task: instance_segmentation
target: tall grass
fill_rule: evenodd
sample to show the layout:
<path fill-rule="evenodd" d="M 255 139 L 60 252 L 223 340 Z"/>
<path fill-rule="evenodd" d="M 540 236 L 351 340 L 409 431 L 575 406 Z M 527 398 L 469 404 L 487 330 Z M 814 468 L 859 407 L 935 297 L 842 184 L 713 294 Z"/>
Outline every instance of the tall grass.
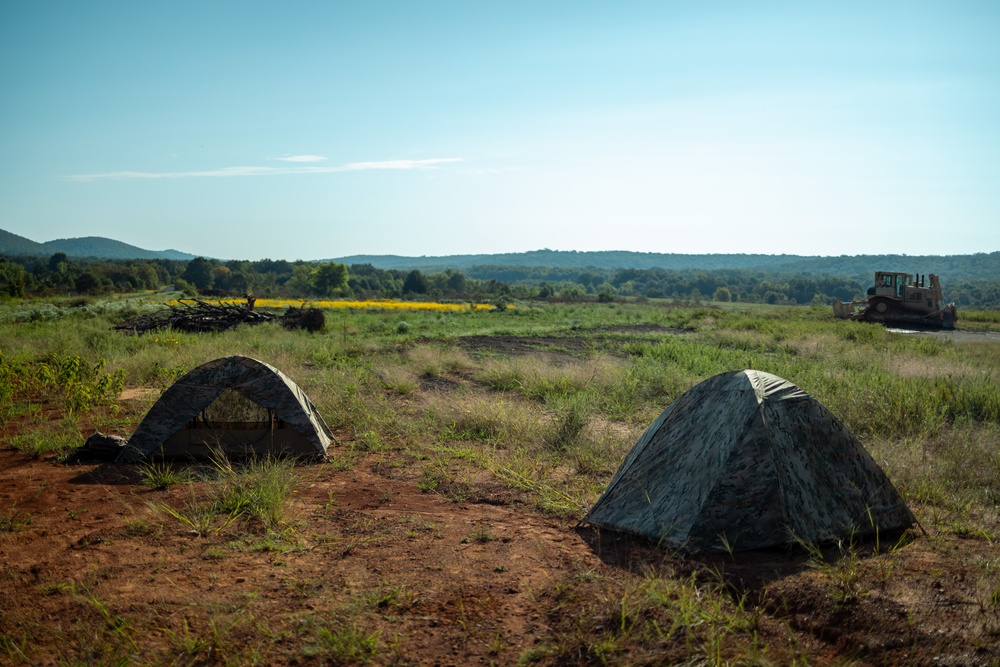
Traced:
<path fill-rule="evenodd" d="M 408 312 L 408 332 L 399 333 L 400 313 L 381 311 L 331 311 L 325 332 L 307 335 L 267 325 L 213 334 L 123 335 L 109 328 L 121 316 L 110 309 L 60 310 L 59 321 L 22 317 L 0 305 L 0 408 L 7 414 L 24 414 L 29 401 L 53 397 L 70 406 L 73 398 L 44 378 L 60 371 L 47 360 L 79 359 L 80 368 L 103 368 L 93 377 L 118 375 L 127 386 L 167 386 L 187 370 L 216 357 L 239 353 L 257 357 L 282 369 L 304 388 L 332 428 L 352 433 L 359 448 L 379 452 L 422 450 L 451 442 L 472 442 L 484 453 L 484 464 L 514 480 L 520 477 L 570 488 L 569 473 L 582 479 L 581 488 L 600 487 L 636 434 L 682 392 L 714 373 L 753 367 L 785 377 L 816 397 L 879 453 L 907 488 L 928 490 L 944 480 L 928 478 L 911 452 L 916 448 L 926 460 L 962 462 L 983 454 L 944 446 L 945 435 L 973 443 L 990 442 L 1000 423 L 1000 344 L 992 341 L 961 342 L 930 336 L 897 334 L 875 325 L 835 320 L 825 309 L 757 306 L 666 308 L 653 304 L 540 304 L 502 312 Z M 544 348 L 546 336 L 580 339 L 581 343 L 534 354 L 469 353 L 458 342 L 463 336 L 527 336 Z M 979 488 L 977 498 L 986 498 L 983 481 L 964 483 L 961 463 L 943 465 L 959 488 Z M 84 414 L 96 403 L 113 401 L 112 390 L 102 395 L 92 383 L 97 400 L 80 401 L 72 408 Z M 686 332 L 680 335 L 627 325 L 654 324 Z M 436 391 L 425 379 L 447 379 L 450 391 Z M 973 319 L 991 322 L 991 313 L 969 314 Z"/>

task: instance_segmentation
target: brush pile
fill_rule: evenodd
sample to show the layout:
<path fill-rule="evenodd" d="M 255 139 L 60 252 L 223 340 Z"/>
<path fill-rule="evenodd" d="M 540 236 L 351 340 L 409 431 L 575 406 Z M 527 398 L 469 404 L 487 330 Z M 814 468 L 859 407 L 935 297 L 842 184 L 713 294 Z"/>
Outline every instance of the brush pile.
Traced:
<path fill-rule="evenodd" d="M 325 323 L 325 318 L 321 310 L 314 308 L 301 308 L 289 307 L 283 315 L 265 311 L 254 310 L 251 305 L 221 304 L 212 304 L 196 299 L 180 299 L 176 305 L 169 305 L 167 309 L 156 313 L 137 317 L 117 325 L 113 328 L 138 334 L 167 329 L 179 331 L 199 333 L 224 331 L 243 324 L 252 325 L 275 321 L 279 322 L 287 329 L 305 329 L 309 331 L 321 331 Z"/>

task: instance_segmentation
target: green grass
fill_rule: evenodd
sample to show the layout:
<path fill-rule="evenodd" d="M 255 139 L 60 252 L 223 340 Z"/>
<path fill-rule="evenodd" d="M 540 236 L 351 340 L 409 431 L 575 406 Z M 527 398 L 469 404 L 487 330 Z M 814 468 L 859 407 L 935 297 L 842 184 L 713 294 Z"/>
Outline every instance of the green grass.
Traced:
<path fill-rule="evenodd" d="M 9 437 L 3 440 L 4 444 L 11 449 L 19 451 L 35 459 L 50 455 L 62 457 L 83 444 L 84 439 L 79 433 L 51 432 L 33 432 Z"/>

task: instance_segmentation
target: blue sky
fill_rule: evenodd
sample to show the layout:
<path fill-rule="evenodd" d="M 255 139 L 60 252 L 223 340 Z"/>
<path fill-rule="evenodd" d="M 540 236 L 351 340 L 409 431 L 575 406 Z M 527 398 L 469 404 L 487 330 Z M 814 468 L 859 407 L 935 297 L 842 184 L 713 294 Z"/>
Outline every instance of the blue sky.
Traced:
<path fill-rule="evenodd" d="M 213 257 L 315 259 L 362 253 L 420 255 L 525 251 L 539 248 L 694 253 L 951 254 L 1000 251 L 1000 2 L 535 2 L 3 2 L 0 12 L 0 228 L 40 241 L 77 236 L 106 236 L 151 249 L 173 248 Z"/>

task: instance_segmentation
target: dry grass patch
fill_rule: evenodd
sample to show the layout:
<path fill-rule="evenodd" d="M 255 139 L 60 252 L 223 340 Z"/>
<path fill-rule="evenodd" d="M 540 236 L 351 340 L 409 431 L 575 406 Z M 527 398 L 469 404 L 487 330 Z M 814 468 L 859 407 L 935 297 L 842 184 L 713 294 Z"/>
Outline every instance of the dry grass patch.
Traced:
<path fill-rule="evenodd" d="M 474 369 L 476 365 L 466 352 L 462 349 L 457 347 L 448 348 L 428 345 L 419 345 L 405 352 L 405 360 L 416 372 L 419 376 L 428 377 L 439 377 L 447 373 L 465 371 Z"/>
<path fill-rule="evenodd" d="M 889 371 L 903 378 L 912 379 L 930 379 L 947 377 L 954 379 L 979 379 L 983 377 L 984 370 L 952 359 L 937 357 L 911 357 L 895 356 L 887 360 L 886 366 Z"/>
<path fill-rule="evenodd" d="M 782 347 L 803 358 L 821 360 L 839 352 L 844 345 L 841 339 L 831 334 L 817 334 L 802 338 L 787 338 L 782 341 Z"/>
<path fill-rule="evenodd" d="M 476 376 L 496 391 L 516 391 L 528 397 L 544 400 L 568 396 L 583 392 L 600 392 L 612 389 L 626 375 L 626 366 L 623 361 L 607 355 L 600 355 L 559 363 L 539 355 L 528 357 L 492 360 Z"/>
<path fill-rule="evenodd" d="M 1000 517 L 995 509 L 1000 503 L 1000 430 L 996 427 L 970 426 L 944 426 L 935 434 L 903 439 L 889 440 L 879 439 L 865 443 L 869 450 L 929 530 L 936 530 L 963 538 L 978 538 L 993 543 L 1000 539 Z"/>
<path fill-rule="evenodd" d="M 416 374 L 409 368 L 396 364 L 387 364 L 376 368 L 374 372 L 377 379 L 382 387 L 399 394 L 406 395 L 413 393 L 419 386 L 419 380 Z"/>
<path fill-rule="evenodd" d="M 428 399 L 425 418 L 438 428 L 443 428 L 442 435 L 448 439 L 476 441 L 498 447 L 532 444 L 540 447 L 546 420 L 544 415 L 534 406 L 513 396 L 504 397 L 467 395 L 433 396 Z"/>

